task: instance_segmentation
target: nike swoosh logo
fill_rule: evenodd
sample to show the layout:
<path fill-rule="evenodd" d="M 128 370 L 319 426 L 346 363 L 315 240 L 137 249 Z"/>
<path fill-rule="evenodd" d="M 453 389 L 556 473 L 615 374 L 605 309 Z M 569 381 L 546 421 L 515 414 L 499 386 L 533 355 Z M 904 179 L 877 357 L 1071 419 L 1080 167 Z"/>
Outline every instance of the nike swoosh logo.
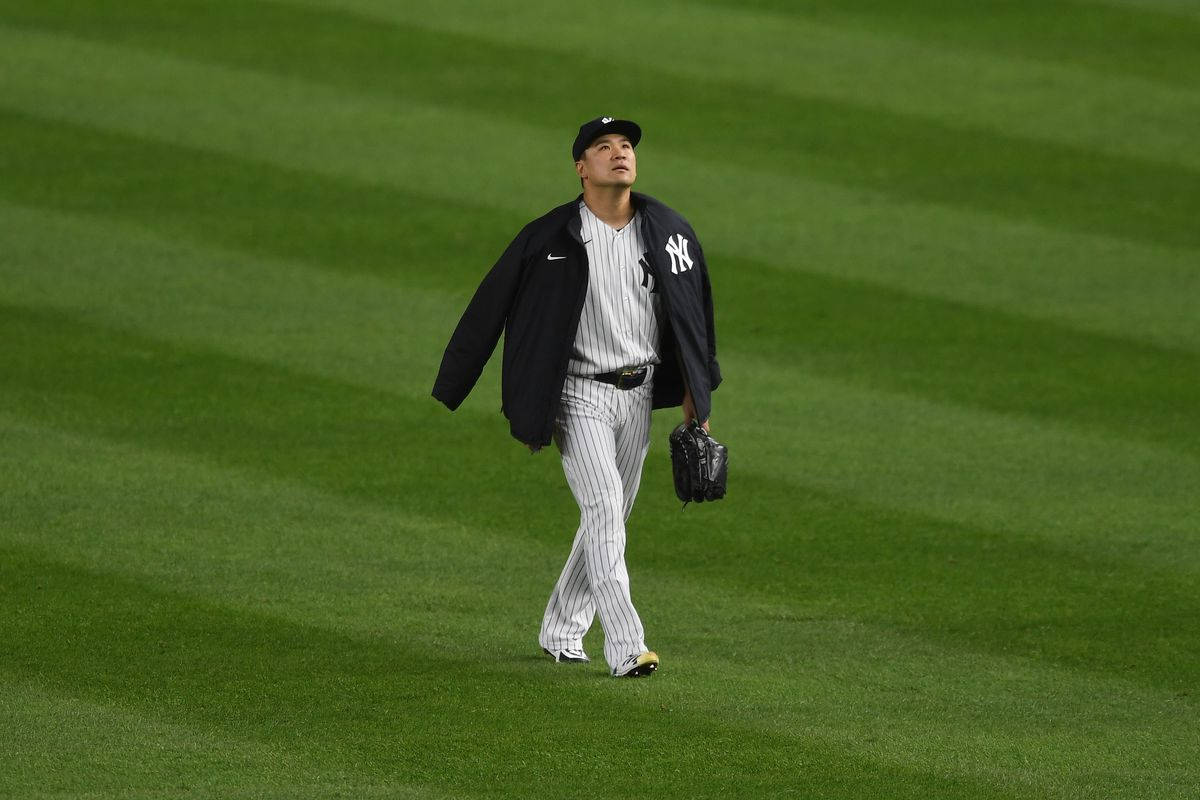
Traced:
<path fill-rule="evenodd" d="M 567 257 L 563 256 L 557 256 L 557 257 L 550 254 L 548 254 L 547 259 L 548 260 L 552 261 L 553 260 L 563 260 Z"/>

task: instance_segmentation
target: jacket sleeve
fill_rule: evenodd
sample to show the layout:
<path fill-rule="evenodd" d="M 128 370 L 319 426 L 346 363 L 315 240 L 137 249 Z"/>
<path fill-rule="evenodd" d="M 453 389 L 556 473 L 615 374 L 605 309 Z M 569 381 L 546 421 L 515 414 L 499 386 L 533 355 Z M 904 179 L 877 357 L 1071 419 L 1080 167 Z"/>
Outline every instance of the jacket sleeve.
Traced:
<path fill-rule="evenodd" d="M 706 335 L 708 346 L 708 366 L 710 381 L 710 390 L 715 390 L 723 380 L 716 356 L 716 343 L 713 300 L 706 259 L 702 259 L 703 268 L 702 275 L 703 298 L 706 329 Z"/>
<path fill-rule="evenodd" d="M 431 395 L 452 410 L 457 409 L 472 390 L 494 350 L 511 308 L 519 282 L 527 231 L 522 231 L 510 244 L 501 257 L 484 278 L 462 316 L 444 352 L 440 368 Z"/>

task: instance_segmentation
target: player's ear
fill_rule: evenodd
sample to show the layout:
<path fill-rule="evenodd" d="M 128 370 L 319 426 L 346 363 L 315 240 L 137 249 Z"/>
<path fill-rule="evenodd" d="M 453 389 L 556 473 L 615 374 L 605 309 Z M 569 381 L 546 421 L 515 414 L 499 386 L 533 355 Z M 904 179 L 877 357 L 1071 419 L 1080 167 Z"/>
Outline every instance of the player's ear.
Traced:
<path fill-rule="evenodd" d="M 585 164 L 583 160 L 579 160 L 575 162 L 575 167 L 577 175 L 582 181 L 585 176 L 586 168 Z"/>

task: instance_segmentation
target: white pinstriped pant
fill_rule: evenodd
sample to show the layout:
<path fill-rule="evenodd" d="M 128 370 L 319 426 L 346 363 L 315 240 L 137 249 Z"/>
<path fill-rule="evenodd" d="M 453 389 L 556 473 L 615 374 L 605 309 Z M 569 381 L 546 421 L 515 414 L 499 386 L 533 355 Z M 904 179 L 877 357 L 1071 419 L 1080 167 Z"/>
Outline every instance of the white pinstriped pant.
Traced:
<path fill-rule="evenodd" d="M 631 599 L 629 577 L 624 558 L 626 539 L 625 523 L 634 504 L 648 447 L 651 416 L 651 368 L 643 385 L 627 391 L 585 377 L 567 376 L 555 425 L 555 441 L 561 453 L 564 473 L 580 509 L 580 523 L 568 558 L 550 596 L 539 637 L 542 646 L 549 650 L 580 648 L 595 615 L 599 615 L 605 639 L 603 652 L 611 669 L 631 654 L 646 651 L 643 626 Z"/>

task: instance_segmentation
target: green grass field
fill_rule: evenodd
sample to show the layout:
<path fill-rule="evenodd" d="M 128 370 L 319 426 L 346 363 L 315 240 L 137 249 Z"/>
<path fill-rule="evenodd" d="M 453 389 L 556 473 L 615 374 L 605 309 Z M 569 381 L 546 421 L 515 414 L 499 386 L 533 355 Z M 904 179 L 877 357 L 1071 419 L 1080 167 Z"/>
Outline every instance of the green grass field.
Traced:
<path fill-rule="evenodd" d="M 1200 788 L 1200 10 L 1194 0 L 961 0 L 555 4 L 370 0 L 0 0 L 0 796 L 15 798 L 1197 798 Z M 578 522 L 555 452 L 529 456 L 500 417 L 497 364 L 453 416 L 428 396 L 444 344 L 479 279 L 523 223 L 577 193 L 568 147 L 580 122 L 605 113 L 642 122 L 638 188 L 680 208 L 700 232 L 711 267 L 724 384 L 714 397 L 713 431 L 733 453 L 729 499 L 681 510 L 673 495 L 664 441 L 679 412 L 658 411 L 641 494 L 628 531 L 633 593 L 664 667 L 649 681 L 613 681 L 602 664 L 557 666 L 539 654 L 537 624 Z"/>

